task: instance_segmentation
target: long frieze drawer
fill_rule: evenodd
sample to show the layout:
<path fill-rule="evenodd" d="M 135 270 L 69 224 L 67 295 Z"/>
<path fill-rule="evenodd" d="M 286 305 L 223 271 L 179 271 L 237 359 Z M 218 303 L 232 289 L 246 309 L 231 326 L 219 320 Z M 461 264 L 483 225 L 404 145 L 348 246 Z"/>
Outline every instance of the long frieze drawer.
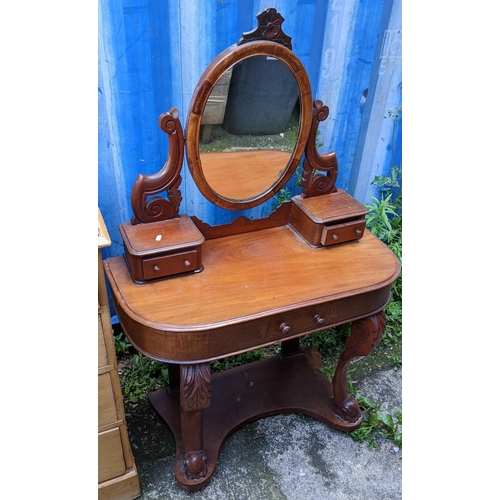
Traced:
<path fill-rule="evenodd" d="M 98 423 L 99 427 L 110 424 L 117 421 L 118 417 L 117 415 L 116 406 L 111 380 L 111 375 L 109 371 L 98 376 Z"/>
<path fill-rule="evenodd" d="M 118 427 L 98 434 L 98 483 L 120 476 L 126 472 L 126 468 L 123 451 L 122 443 L 120 434 L 120 430 Z"/>
<path fill-rule="evenodd" d="M 324 246 L 328 246 L 352 240 L 360 239 L 363 235 L 366 224 L 365 218 L 361 220 L 357 220 L 342 224 L 333 225 L 324 227 L 322 233 L 320 241 Z"/>
<path fill-rule="evenodd" d="M 144 279 L 149 280 L 198 270 L 201 266 L 201 259 L 199 259 L 199 253 L 196 249 L 189 251 L 176 253 L 148 259 L 144 259 L 143 263 Z"/>
<path fill-rule="evenodd" d="M 268 330 L 268 341 L 277 340 L 305 332 L 319 329 L 328 324 L 329 320 L 331 305 L 329 303 L 313 306 L 304 310 L 281 314 L 271 317 Z"/>

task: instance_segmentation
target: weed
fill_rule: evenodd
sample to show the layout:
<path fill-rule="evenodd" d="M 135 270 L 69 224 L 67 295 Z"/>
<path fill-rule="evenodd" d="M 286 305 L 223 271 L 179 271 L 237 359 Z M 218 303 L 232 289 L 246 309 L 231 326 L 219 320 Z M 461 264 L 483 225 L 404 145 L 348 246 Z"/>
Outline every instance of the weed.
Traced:
<path fill-rule="evenodd" d="M 113 331 L 113 334 L 115 350 L 117 355 L 123 353 L 128 353 L 129 349 L 131 345 L 127 338 L 124 335 L 122 331 L 118 334 Z"/>
<path fill-rule="evenodd" d="M 330 381 L 332 380 L 335 373 L 335 369 L 332 367 L 326 366 L 328 367 L 316 367 L 317 370 L 325 375 Z"/>
<path fill-rule="evenodd" d="M 383 438 L 391 440 L 397 447 L 402 448 L 402 433 L 401 429 L 402 423 L 402 411 L 395 408 L 392 409 L 395 415 L 395 417 L 389 413 L 381 412 L 382 403 L 377 403 L 368 397 L 362 396 L 358 389 L 352 393 L 364 413 L 364 419 L 359 428 L 355 431 L 348 434 L 355 442 L 364 441 L 369 439 L 369 445 L 372 450 L 375 446 L 375 436 L 380 436 Z"/>
<path fill-rule="evenodd" d="M 307 335 L 300 340 L 303 346 L 312 346 L 326 356 L 332 356 L 340 353 L 345 345 L 345 342 L 350 333 L 350 323 L 347 323 L 335 328 L 330 328 Z"/>
<path fill-rule="evenodd" d="M 395 364 L 394 369 L 396 372 L 402 365 L 402 358 L 398 356 L 391 356 L 391 359 L 394 364 Z"/>
<path fill-rule="evenodd" d="M 377 403 L 372 399 L 362 395 L 358 389 L 354 389 L 348 372 L 348 387 L 349 393 L 353 395 L 357 401 L 361 410 L 363 410 L 364 416 L 363 421 L 358 429 L 348 434 L 353 440 L 359 442 L 364 441 L 368 441 L 370 449 L 374 449 L 376 445 L 375 438 L 377 436 L 390 440 L 398 447 L 402 448 L 402 433 L 401 429 L 402 423 L 402 411 L 395 408 L 392 409 L 394 413 L 395 417 L 389 413 L 381 412 L 382 403 Z M 316 369 L 325 375 L 331 381 L 336 370 L 330 366 L 318 367 Z M 401 362 L 400 358 L 393 357 L 393 361 L 397 361 Z"/>
<path fill-rule="evenodd" d="M 277 209 L 280 205 L 287 201 L 291 200 L 292 192 L 286 187 L 282 189 L 274 196 L 275 205 L 274 203 L 273 210 Z"/>
<path fill-rule="evenodd" d="M 160 362 L 151 360 L 139 353 L 134 353 L 122 366 L 120 372 L 120 379 L 125 401 L 135 403 L 144 399 L 149 392 L 162 388 L 168 385 L 168 370 L 166 365 Z"/>

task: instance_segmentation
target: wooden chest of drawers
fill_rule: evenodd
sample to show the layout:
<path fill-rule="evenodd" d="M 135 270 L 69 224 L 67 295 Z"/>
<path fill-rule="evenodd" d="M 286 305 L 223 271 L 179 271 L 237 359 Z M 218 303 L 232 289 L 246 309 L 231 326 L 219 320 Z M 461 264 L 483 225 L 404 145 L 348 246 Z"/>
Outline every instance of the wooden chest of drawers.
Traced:
<path fill-rule="evenodd" d="M 132 500 L 141 495 L 139 480 L 127 433 L 124 410 L 111 325 L 109 308 L 102 264 L 101 249 L 111 244 L 102 216 L 98 210 L 98 496 L 99 500 Z"/>

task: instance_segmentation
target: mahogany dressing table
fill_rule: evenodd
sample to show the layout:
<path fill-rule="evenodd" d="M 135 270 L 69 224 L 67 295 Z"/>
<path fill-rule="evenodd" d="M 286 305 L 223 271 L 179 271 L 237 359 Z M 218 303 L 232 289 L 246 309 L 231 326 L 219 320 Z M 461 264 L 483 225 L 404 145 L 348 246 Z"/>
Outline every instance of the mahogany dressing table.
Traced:
<path fill-rule="evenodd" d="M 284 18 L 273 8 L 258 13 L 258 26 L 218 56 L 205 70 L 194 92 L 188 114 L 185 138 L 175 107 L 160 116 L 159 125 L 169 136 L 169 158 L 157 175 L 139 175 L 133 187 L 131 199 L 134 216 L 131 222 L 119 225 L 125 248 L 124 256 L 109 258 L 104 264 L 118 318 L 132 345 L 145 356 L 168 364 L 170 387 L 150 394 L 150 401 L 174 433 L 177 449 L 174 471 L 178 484 L 187 491 L 198 490 L 210 482 L 222 443 L 232 432 L 251 421 L 273 414 L 296 412 L 307 414 L 338 430 L 351 431 L 359 427 L 363 417 L 356 400 L 347 391 L 347 371 L 350 359 L 368 355 L 381 339 L 385 326 L 384 309 L 390 299 L 392 285 L 400 273 L 400 263 L 388 247 L 365 229 L 365 207 L 335 186 L 338 166 L 335 153 L 319 154 L 315 142 L 319 123 L 328 117 L 328 109 L 320 100 L 313 103 L 307 71 L 291 50 L 291 39 L 280 29 Z M 229 71 L 234 79 L 245 60 L 259 56 L 274 65 L 284 65 L 295 79 L 300 115 L 294 150 L 280 153 L 252 148 L 214 157 L 200 151 L 201 125 L 206 104 L 218 81 Z M 191 175 L 202 194 L 211 202 L 230 211 L 255 207 L 274 196 L 291 178 L 304 154 L 301 194 L 284 203 L 267 218 L 252 220 L 241 216 L 228 224 L 213 227 L 194 217 L 179 213 L 181 172 L 185 149 Z M 351 334 L 339 359 L 332 382 L 317 369 L 323 365 L 317 350 L 300 348 L 298 339 L 304 335 L 351 321 Z M 211 361 L 281 342 L 281 355 L 211 375 Z"/>

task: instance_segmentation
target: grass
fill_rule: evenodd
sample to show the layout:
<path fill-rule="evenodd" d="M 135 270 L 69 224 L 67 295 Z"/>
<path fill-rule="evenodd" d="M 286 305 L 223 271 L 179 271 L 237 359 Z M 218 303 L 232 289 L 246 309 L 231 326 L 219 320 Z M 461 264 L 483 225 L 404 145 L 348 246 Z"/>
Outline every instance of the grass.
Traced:
<path fill-rule="evenodd" d="M 205 145 L 200 141 L 199 149 L 200 153 L 217 152 L 230 152 L 240 150 L 263 149 L 273 149 L 292 153 L 295 147 L 298 131 L 299 121 L 293 113 L 285 129 L 281 134 L 263 135 L 237 135 L 228 133 L 221 125 L 212 125 L 211 141 Z"/>

